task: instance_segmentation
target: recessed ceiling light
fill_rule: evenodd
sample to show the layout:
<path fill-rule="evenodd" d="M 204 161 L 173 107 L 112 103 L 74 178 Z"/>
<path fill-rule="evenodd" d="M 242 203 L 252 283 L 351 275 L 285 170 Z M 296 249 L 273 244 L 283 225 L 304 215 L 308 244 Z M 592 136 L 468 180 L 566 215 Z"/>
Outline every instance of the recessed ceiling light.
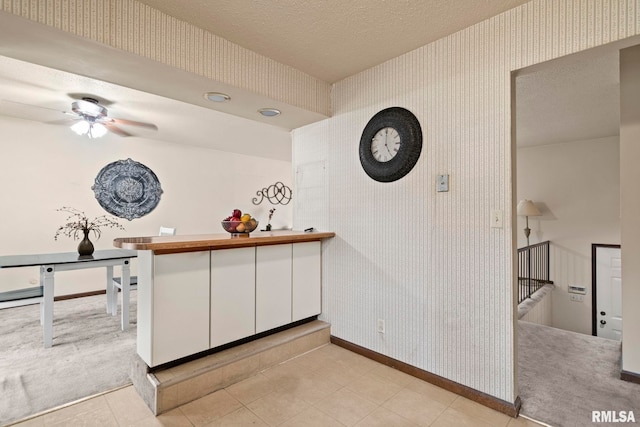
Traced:
<path fill-rule="evenodd" d="M 225 102 L 230 100 L 231 99 L 229 95 L 223 93 L 215 92 L 207 92 L 205 93 L 204 94 L 204 98 L 209 101 L 216 102 Z"/>
<path fill-rule="evenodd" d="M 257 111 L 264 116 L 269 117 L 273 117 L 277 116 L 281 114 L 281 111 L 273 108 L 264 108 Z"/>

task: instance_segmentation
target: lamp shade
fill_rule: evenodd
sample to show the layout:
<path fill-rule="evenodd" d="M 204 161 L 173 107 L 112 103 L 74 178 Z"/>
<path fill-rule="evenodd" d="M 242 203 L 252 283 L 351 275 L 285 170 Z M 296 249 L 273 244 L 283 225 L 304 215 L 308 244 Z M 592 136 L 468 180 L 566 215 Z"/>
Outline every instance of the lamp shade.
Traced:
<path fill-rule="evenodd" d="M 518 203 L 517 208 L 517 216 L 541 216 L 542 214 L 532 201 L 527 199 L 523 199 Z"/>

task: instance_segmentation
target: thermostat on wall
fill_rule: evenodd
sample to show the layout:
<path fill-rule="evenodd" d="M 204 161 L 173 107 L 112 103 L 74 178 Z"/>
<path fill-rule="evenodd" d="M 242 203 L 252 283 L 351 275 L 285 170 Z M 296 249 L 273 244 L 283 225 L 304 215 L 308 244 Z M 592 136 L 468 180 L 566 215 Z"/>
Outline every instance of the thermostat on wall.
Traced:
<path fill-rule="evenodd" d="M 588 292 L 586 292 L 586 288 L 583 286 L 569 285 L 568 287 L 568 291 L 569 293 L 580 294 L 584 295 Z"/>

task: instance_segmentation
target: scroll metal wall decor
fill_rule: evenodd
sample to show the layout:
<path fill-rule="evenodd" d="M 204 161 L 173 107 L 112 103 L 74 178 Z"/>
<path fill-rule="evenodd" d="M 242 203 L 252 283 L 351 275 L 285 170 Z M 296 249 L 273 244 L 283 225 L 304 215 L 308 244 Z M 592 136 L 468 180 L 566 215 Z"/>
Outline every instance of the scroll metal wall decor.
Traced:
<path fill-rule="evenodd" d="M 129 158 L 125 160 L 119 160 L 106 165 L 99 173 L 92 188 L 99 203 L 107 212 L 113 215 L 130 220 L 141 217 L 151 212 L 158 204 L 163 191 L 155 173 L 144 165 Z"/>
<path fill-rule="evenodd" d="M 252 201 L 254 205 L 259 205 L 262 201 L 266 199 L 272 204 L 278 204 L 287 205 L 290 201 L 292 197 L 292 189 L 280 182 L 276 182 L 276 183 L 256 192 L 258 197 L 254 197 Z"/>

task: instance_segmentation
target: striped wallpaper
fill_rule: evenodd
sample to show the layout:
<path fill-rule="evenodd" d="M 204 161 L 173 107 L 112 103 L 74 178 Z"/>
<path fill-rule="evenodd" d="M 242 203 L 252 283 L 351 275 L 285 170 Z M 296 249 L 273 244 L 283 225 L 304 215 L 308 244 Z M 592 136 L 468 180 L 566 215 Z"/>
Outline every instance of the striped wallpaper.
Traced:
<path fill-rule="evenodd" d="M 204 30 L 179 20 L 133 0 L 0 0 L 0 10 L 10 13 L 116 48 L 186 71 L 247 90 L 305 109 L 329 116 L 329 84 L 295 69 L 248 50 Z"/>
<path fill-rule="evenodd" d="M 328 84 L 132 0 L 0 0 L 1 10 L 165 64 L 326 115 L 332 110 L 333 118 L 293 131 L 295 179 L 294 228 L 313 227 L 335 231 L 338 236 L 325 245 L 323 271 L 323 318 L 331 323 L 334 335 L 513 403 L 517 392 L 514 361 L 515 357 L 512 202 L 510 72 L 516 69 L 639 34 L 640 0 L 536 0 L 334 84 L 330 104 Z M 381 184 L 370 180 L 361 169 L 358 158 L 359 136 L 370 117 L 381 109 L 396 105 L 410 109 L 420 119 L 425 140 L 421 158 L 412 173 L 395 183 Z M 435 179 L 438 174 L 450 174 L 450 192 L 435 193 Z M 505 222 L 503 229 L 489 228 L 490 211 L 503 210 Z M 385 319 L 386 334 L 376 333 L 377 319 Z"/>
<path fill-rule="evenodd" d="M 332 91 L 332 118 L 293 131 L 296 190 L 294 228 L 313 226 L 337 232 L 337 237 L 325 245 L 323 263 L 323 319 L 331 323 L 333 335 L 510 402 L 516 398 L 513 260 L 514 237 L 512 203 L 513 191 L 511 157 L 511 71 L 639 33 L 639 0 L 536 0 L 387 62 L 335 84 Z M 358 148 L 361 132 L 372 115 L 388 106 L 402 106 L 412 111 L 420 120 L 425 142 L 419 163 L 409 175 L 393 183 L 377 183 L 366 176 L 359 163 Z M 436 175 L 450 174 L 450 192 L 435 192 Z M 504 211 L 504 228 L 490 228 L 490 214 L 493 209 Z M 377 319 L 385 319 L 386 334 L 376 333 Z"/>

